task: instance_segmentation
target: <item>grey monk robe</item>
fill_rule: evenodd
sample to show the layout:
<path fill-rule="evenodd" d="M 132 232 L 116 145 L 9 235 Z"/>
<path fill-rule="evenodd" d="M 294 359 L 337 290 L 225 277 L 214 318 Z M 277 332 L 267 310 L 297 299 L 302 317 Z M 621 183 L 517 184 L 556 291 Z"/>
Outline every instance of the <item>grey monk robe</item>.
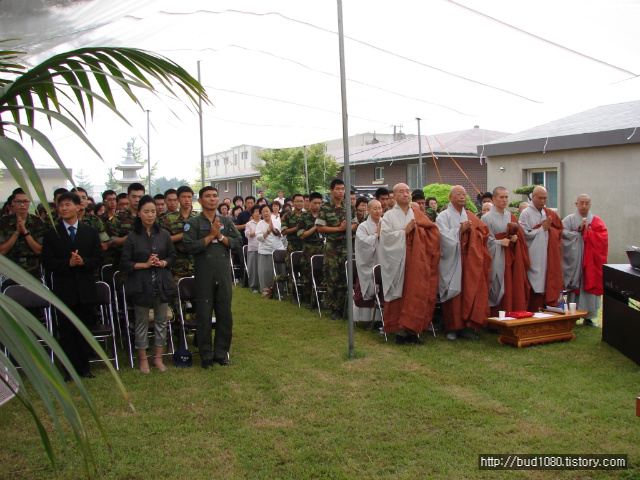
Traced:
<path fill-rule="evenodd" d="M 355 238 L 355 247 L 356 267 L 358 275 L 358 280 L 356 288 L 359 288 L 360 294 L 354 295 L 354 321 L 371 321 L 373 317 L 372 305 L 367 300 L 372 301 L 375 295 L 375 284 L 373 278 L 373 267 L 379 263 L 378 254 L 378 245 L 377 224 L 369 217 L 357 227 Z M 364 300 L 367 305 L 360 306 L 356 304 L 356 298 Z M 378 312 L 376 320 L 380 320 Z"/>

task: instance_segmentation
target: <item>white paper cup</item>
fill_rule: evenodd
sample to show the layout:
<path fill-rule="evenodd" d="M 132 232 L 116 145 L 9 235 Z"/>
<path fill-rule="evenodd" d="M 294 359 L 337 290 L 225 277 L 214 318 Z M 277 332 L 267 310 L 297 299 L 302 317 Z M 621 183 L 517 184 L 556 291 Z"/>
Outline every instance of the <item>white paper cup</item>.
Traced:
<path fill-rule="evenodd" d="M 569 310 L 570 314 L 575 314 L 576 312 L 576 303 L 569 303 Z"/>
<path fill-rule="evenodd" d="M 499 317 L 500 319 L 504 319 L 506 316 L 506 311 L 499 311 Z"/>

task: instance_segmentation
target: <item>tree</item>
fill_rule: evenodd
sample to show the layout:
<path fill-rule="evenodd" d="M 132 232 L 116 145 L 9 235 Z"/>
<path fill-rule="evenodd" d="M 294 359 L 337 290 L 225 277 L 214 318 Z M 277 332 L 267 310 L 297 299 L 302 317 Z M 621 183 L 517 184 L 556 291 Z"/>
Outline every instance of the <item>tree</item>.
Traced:
<path fill-rule="evenodd" d="M 167 190 L 171 188 L 175 188 L 176 189 L 180 186 L 189 185 L 188 180 L 184 179 L 177 179 L 177 177 L 172 177 L 170 180 L 163 176 L 155 179 L 152 183 L 154 189 L 158 191 L 154 193 L 163 193 Z"/>
<path fill-rule="evenodd" d="M 189 185 L 192 189 L 194 191 L 195 195 L 198 195 L 199 191 L 203 188 L 202 181 L 202 173 L 201 175 L 202 170 L 200 164 L 196 169 L 197 177 Z"/>
<path fill-rule="evenodd" d="M 113 168 L 109 167 L 108 172 L 108 179 L 105 183 L 106 190 L 113 190 L 117 192 L 120 187 L 118 183 L 116 181 L 116 175 Z"/>
<path fill-rule="evenodd" d="M 452 185 L 444 184 L 431 184 L 424 187 L 423 190 L 426 198 L 431 197 L 435 197 L 438 203 L 438 207 L 441 212 L 449 202 L 449 195 Z M 465 207 L 474 213 L 477 213 L 477 208 L 471 200 L 468 194 L 467 196 L 467 201 Z"/>
<path fill-rule="evenodd" d="M 86 191 L 88 196 L 93 196 L 93 185 L 91 182 L 90 175 L 86 173 L 81 169 L 75 176 L 77 180 L 76 186 L 82 188 Z"/>
<path fill-rule="evenodd" d="M 84 133 L 87 116 L 93 117 L 96 102 L 104 105 L 125 121 L 116 108 L 112 87 L 122 90 L 137 104 L 141 105 L 133 87 L 155 92 L 154 81 L 176 98 L 176 86 L 196 108 L 199 98 L 210 104 L 203 87 L 179 65 L 159 55 L 135 49 L 124 48 L 88 47 L 56 55 L 27 71 L 18 58 L 26 52 L 0 49 L 0 160 L 26 193 L 31 184 L 38 199 L 47 206 L 45 190 L 29 153 L 22 145 L 25 137 L 38 144 L 52 157 L 67 179 L 73 183 L 70 173 L 47 136 L 35 127 L 36 119 L 44 120 L 49 124 L 66 126 L 102 159 Z M 0 350 L 0 360 L 20 385 L 17 391 L 0 375 L 0 380 L 11 389 L 33 418 L 48 457 L 55 468 L 54 452 L 47 432 L 25 388 L 23 376 L 27 378 L 47 409 L 60 436 L 59 417 L 61 412 L 70 424 L 88 475 L 95 466 L 91 445 L 80 411 L 58 369 L 49 361 L 47 352 L 37 339 L 42 339 L 53 351 L 58 360 L 71 372 L 81 396 L 97 426 L 100 433 L 106 441 L 106 435 L 86 390 L 63 351 L 38 320 L 20 305 L 4 295 L 0 295 L 0 343 L 4 345 L 22 369 L 18 372 L 9 358 Z M 0 272 L 47 300 L 70 319 L 107 366 L 127 402 L 129 396 L 107 356 L 81 321 L 58 299 L 41 284 L 4 256 L 0 256 Z M 72 115 L 77 107 L 82 115 Z M 26 173 L 28 180 L 23 177 L 21 169 Z"/>
<path fill-rule="evenodd" d="M 283 190 L 286 195 L 307 192 L 304 165 L 304 147 L 263 150 L 258 155 L 266 164 L 257 167 L 261 175 L 257 185 L 264 187 L 266 198 L 276 198 L 278 190 Z M 326 193 L 331 179 L 338 175 L 340 168 L 334 157 L 325 153 L 325 146 L 322 142 L 307 147 L 307 161 L 310 192 Z"/>
<path fill-rule="evenodd" d="M 532 199 L 531 195 L 534 189 L 539 186 L 544 186 L 542 185 L 531 185 L 529 186 L 525 186 L 517 188 L 513 190 L 514 193 L 520 195 L 526 195 L 529 203 Z M 518 201 L 513 201 L 509 202 L 509 207 L 518 209 L 520 204 L 522 203 L 522 199 Z"/>

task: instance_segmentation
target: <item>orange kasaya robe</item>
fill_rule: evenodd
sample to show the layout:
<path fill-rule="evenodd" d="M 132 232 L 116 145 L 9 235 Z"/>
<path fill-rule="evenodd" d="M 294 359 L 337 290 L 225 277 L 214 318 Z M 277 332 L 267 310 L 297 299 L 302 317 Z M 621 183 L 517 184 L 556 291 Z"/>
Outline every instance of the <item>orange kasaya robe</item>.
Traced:
<path fill-rule="evenodd" d="M 500 311 L 510 312 L 517 311 L 525 311 L 528 307 L 531 287 L 528 280 L 527 273 L 530 267 L 530 258 L 525 236 L 520 225 L 517 232 L 518 241 L 514 243 L 510 243 L 508 247 L 504 248 L 505 258 L 504 287 L 504 294 L 500 302 L 497 306 L 491 308 L 491 316 L 497 316 Z M 507 238 L 507 232 L 503 232 L 494 236 L 498 241 Z M 513 213 L 511 213 L 511 222 L 518 224 L 517 219 Z"/>
<path fill-rule="evenodd" d="M 462 291 L 459 295 L 442 303 L 445 328 L 447 332 L 458 330 L 465 327 L 469 327 L 477 330 L 486 323 L 485 319 L 489 316 L 490 310 L 488 301 L 492 258 L 487 245 L 490 232 L 489 227 L 470 211 L 466 210 L 468 219 L 471 223 L 471 228 L 461 236 Z"/>
<path fill-rule="evenodd" d="M 419 334 L 428 329 L 431 324 L 437 298 L 438 288 L 438 266 L 440 258 L 440 244 L 439 231 L 436 225 L 418 208 L 412 207 L 416 224 L 412 232 L 407 236 L 404 279 L 402 297 L 385 303 L 384 316 L 384 332 L 394 332 L 402 329 L 408 332 Z"/>
<path fill-rule="evenodd" d="M 548 231 L 549 235 L 547 249 L 547 266 L 544 295 L 535 293 L 531 290 L 529 305 L 529 310 L 535 312 L 546 305 L 553 306 L 557 306 L 560 293 L 564 290 L 562 270 L 562 239 L 563 225 L 561 220 L 557 214 L 549 208 L 545 207 L 546 216 L 551 219 L 551 225 Z M 541 227 L 541 223 L 532 228 L 537 229 Z"/>

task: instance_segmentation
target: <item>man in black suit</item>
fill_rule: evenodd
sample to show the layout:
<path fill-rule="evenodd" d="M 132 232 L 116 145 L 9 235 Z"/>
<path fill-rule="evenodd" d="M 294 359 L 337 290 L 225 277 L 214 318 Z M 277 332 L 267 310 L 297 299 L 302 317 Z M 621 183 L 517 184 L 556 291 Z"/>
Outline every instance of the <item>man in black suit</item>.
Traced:
<path fill-rule="evenodd" d="M 52 274 L 53 291 L 76 315 L 87 326 L 94 324 L 94 308 L 97 298 L 94 274 L 94 270 L 100 266 L 103 252 L 100 241 L 98 230 L 78 221 L 78 211 L 82 205 L 80 199 L 75 193 L 65 193 L 58 199 L 58 211 L 59 221 L 54 229 L 49 229 L 44 235 L 41 259 L 47 272 Z M 59 342 L 80 377 L 87 378 L 94 378 L 89 369 L 89 355 L 92 350 L 82 335 L 67 317 L 59 313 L 58 320 Z M 64 381 L 70 381 L 71 377 L 67 371 Z"/>

